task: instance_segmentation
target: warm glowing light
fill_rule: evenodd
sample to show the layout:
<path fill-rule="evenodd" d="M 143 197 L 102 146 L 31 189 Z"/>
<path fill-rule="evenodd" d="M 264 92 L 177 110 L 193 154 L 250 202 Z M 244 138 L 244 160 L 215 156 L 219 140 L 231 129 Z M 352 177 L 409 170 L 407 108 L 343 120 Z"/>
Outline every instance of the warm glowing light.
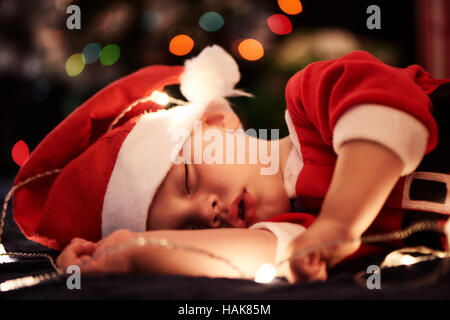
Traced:
<path fill-rule="evenodd" d="M 79 75 L 83 70 L 85 66 L 85 64 L 83 56 L 81 53 L 76 53 L 78 54 L 74 54 L 67 59 L 65 67 L 66 68 L 66 72 L 68 76 L 73 77 Z"/>
<path fill-rule="evenodd" d="M 215 12 L 211 11 L 205 13 L 200 17 L 199 22 L 200 27 L 206 31 L 213 32 L 219 30 L 224 24 L 224 20 L 222 16 Z"/>
<path fill-rule="evenodd" d="M 291 15 L 295 15 L 300 13 L 303 9 L 302 4 L 300 0 L 278 0 L 278 4 L 281 10 L 286 13 Z"/>
<path fill-rule="evenodd" d="M 416 263 L 416 259 L 412 256 L 409 255 L 405 255 L 401 257 L 400 263 L 404 265 L 410 265 Z"/>
<path fill-rule="evenodd" d="M 153 91 L 150 97 L 150 100 L 160 105 L 167 105 L 170 101 L 170 97 L 166 94 L 162 92 L 158 91 Z"/>
<path fill-rule="evenodd" d="M 280 35 L 284 35 L 288 34 L 292 32 L 292 26 L 291 22 L 288 17 L 282 14 L 274 14 L 267 19 L 267 23 L 270 30 L 274 33 Z"/>
<path fill-rule="evenodd" d="M 255 274 L 255 278 L 254 281 L 260 283 L 269 283 L 273 281 L 276 275 L 276 269 L 272 264 L 268 263 L 264 263 L 257 271 Z"/>
<path fill-rule="evenodd" d="M 450 251 L 450 219 L 445 223 L 444 228 L 444 233 L 445 233 L 448 245 L 447 247 L 447 251 Z"/>
<path fill-rule="evenodd" d="M 3 244 L 0 243 L 0 264 L 2 263 L 6 263 L 15 262 L 16 260 L 7 255 L 5 255 L 6 251 L 4 248 Z"/>
<path fill-rule="evenodd" d="M 20 140 L 13 146 L 12 151 L 12 157 L 14 161 L 17 165 L 21 166 L 28 160 L 29 154 L 29 149 L 27 145 L 24 141 Z"/>
<path fill-rule="evenodd" d="M 175 55 L 182 56 L 187 54 L 193 49 L 194 43 L 194 41 L 188 36 L 184 34 L 180 34 L 176 36 L 170 41 L 169 47 L 169 51 L 173 54 Z"/>
<path fill-rule="evenodd" d="M 255 61 L 263 57 L 264 53 L 264 51 L 263 47 L 259 41 L 254 39 L 245 39 L 239 43 L 238 48 L 239 53 L 244 59 L 252 61 Z"/>
<path fill-rule="evenodd" d="M 105 66 L 108 66 L 113 64 L 116 63 L 120 56 L 120 48 L 118 45 L 114 44 L 109 44 L 102 49 L 100 53 L 100 63 Z"/>

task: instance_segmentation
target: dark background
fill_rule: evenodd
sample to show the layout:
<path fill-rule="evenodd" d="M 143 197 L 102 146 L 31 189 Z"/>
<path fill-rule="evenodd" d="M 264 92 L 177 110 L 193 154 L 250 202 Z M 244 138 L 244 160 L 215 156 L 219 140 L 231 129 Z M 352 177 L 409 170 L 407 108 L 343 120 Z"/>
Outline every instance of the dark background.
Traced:
<path fill-rule="evenodd" d="M 293 74 L 309 63 L 318 60 L 335 58 L 353 50 L 362 49 L 370 52 L 389 64 L 402 67 L 419 62 L 416 14 L 416 1 L 392 1 L 360 0 L 348 1 L 302 0 L 303 10 L 299 15 L 287 15 L 294 26 L 291 34 L 279 36 L 271 32 L 265 20 L 273 14 L 282 12 L 275 0 L 209 0 L 199 1 L 177 0 L 95 1 L 41 0 L 0 0 L 0 93 L 2 100 L 0 111 L 0 176 L 2 188 L 9 188 L 19 167 L 11 157 L 12 146 L 18 141 L 23 139 L 32 151 L 37 145 L 60 121 L 97 91 L 111 82 L 142 67 L 153 64 L 183 64 L 185 59 L 197 54 L 207 45 L 218 44 L 236 56 L 234 50 L 237 39 L 255 38 L 264 45 L 265 55 L 257 61 L 248 61 L 236 57 L 243 77 L 238 87 L 254 94 L 255 99 L 233 98 L 232 103 L 247 128 L 279 128 L 283 137 L 287 132 L 284 123 L 284 85 Z M 65 70 L 65 62 L 73 53 L 80 53 L 85 46 L 94 41 L 103 46 L 110 44 L 120 45 L 120 58 L 112 66 L 103 66 L 97 61 L 87 65 L 79 76 L 69 77 Z M 189 35 L 195 42 L 193 50 L 185 56 L 175 56 L 168 51 L 170 39 L 181 32 Z M 225 22 L 222 28 L 214 32 L 208 32 L 199 27 L 199 19 L 206 11 L 214 11 L 222 15 Z M 68 30 L 66 26 L 66 7 L 75 3 L 81 8 L 81 30 Z M 366 26 L 367 6 L 377 4 L 381 9 L 381 30 L 369 30 Z M 158 13 L 161 18 L 158 23 L 148 19 L 148 12 Z"/>

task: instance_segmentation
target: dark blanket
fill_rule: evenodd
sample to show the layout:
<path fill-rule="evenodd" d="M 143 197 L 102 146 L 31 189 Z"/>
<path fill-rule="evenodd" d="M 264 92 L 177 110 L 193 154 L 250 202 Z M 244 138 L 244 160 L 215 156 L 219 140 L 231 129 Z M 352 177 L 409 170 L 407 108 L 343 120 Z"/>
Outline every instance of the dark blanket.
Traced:
<path fill-rule="evenodd" d="M 368 266 L 374 264 L 379 265 L 384 257 L 380 256 L 373 256 L 344 264 L 330 272 L 329 278 L 326 282 L 290 284 L 280 281 L 270 285 L 260 284 L 246 280 L 216 279 L 201 277 L 170 276 L 162 275 L 115 275 L 81 276 L 81 289 L 68 289 L 65 277 L 14 291 L 0 292 L 0 299 L 110 299 L 207 300 L 273 300 L 358 299 L 450 299 L 450 286 L 449 259 L 441 259 L 420 263 L 409 267 L 405 266 L 381 270 L 381 289 L 367 289 L 366 280 L 368 276 L 365 272 Z M 20 259 L 16 262 L 0 264 L 0 282 L 19 277 L 54 271 L 46 259 Z M 10 211 L 7 215 L 4 233 L 4 243 L 7 251 L 42 252 L 57 257 L 57 252 L 25 239 L 15 224 Z M 364 277 L 359 282 L 355 280 L 355 275 L 360 271 Z"/>

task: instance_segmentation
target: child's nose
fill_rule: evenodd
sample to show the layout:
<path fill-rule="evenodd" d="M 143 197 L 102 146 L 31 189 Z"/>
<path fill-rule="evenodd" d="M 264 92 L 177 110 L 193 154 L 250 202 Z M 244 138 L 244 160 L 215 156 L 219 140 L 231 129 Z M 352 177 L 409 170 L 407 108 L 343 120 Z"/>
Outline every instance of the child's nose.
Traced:
<path fill-rule="evenodd" d="M 220 227 L 221 223 L 221 219 L 220 214 L 227 214 L 221 208 L 219 197 L 215 194 L 210 194 L 207 198 L 203 205 L 201 212 L 201 219 L 203 224 L 208 227 L 215 228 Z"/>

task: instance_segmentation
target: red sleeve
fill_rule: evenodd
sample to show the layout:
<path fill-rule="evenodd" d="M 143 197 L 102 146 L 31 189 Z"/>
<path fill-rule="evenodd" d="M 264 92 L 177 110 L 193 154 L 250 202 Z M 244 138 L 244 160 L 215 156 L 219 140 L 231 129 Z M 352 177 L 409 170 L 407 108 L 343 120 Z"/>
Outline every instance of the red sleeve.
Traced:
<path fill-rule="evenodd" d="M 285 214 L 280 214 L 266 221 L 273 222 L 287 222 L 299 224 L 307 228 L 314 222 L 316 218 L 312 214 L 302 213 L 283 213 Z"/>
<path fill-rule="evenodd" d="M 416 65 L 403 69 L 389 66 L 383 63 L 368 53 L 362 51 L 358 51 L 346 55 L 336 60 L 316 62 L 310 65 L 293 76 L 289 81 L 286 88 L 286 97 L 287 107 L 295 126 L 318 132 L 323 143 L 332 146 L 332 134 L 335 126 L 341 115 L 354 106 L 370 103 L 388 106 L 408 113 L 420 121 L 427 127 L 429 134 L 427 152 L 431 151 L 437 144 L 437 125 L 431 114 L 432 105 L 428 95 L 447 80 L 438 80 L 434 79 L 420 67 Z"/>

